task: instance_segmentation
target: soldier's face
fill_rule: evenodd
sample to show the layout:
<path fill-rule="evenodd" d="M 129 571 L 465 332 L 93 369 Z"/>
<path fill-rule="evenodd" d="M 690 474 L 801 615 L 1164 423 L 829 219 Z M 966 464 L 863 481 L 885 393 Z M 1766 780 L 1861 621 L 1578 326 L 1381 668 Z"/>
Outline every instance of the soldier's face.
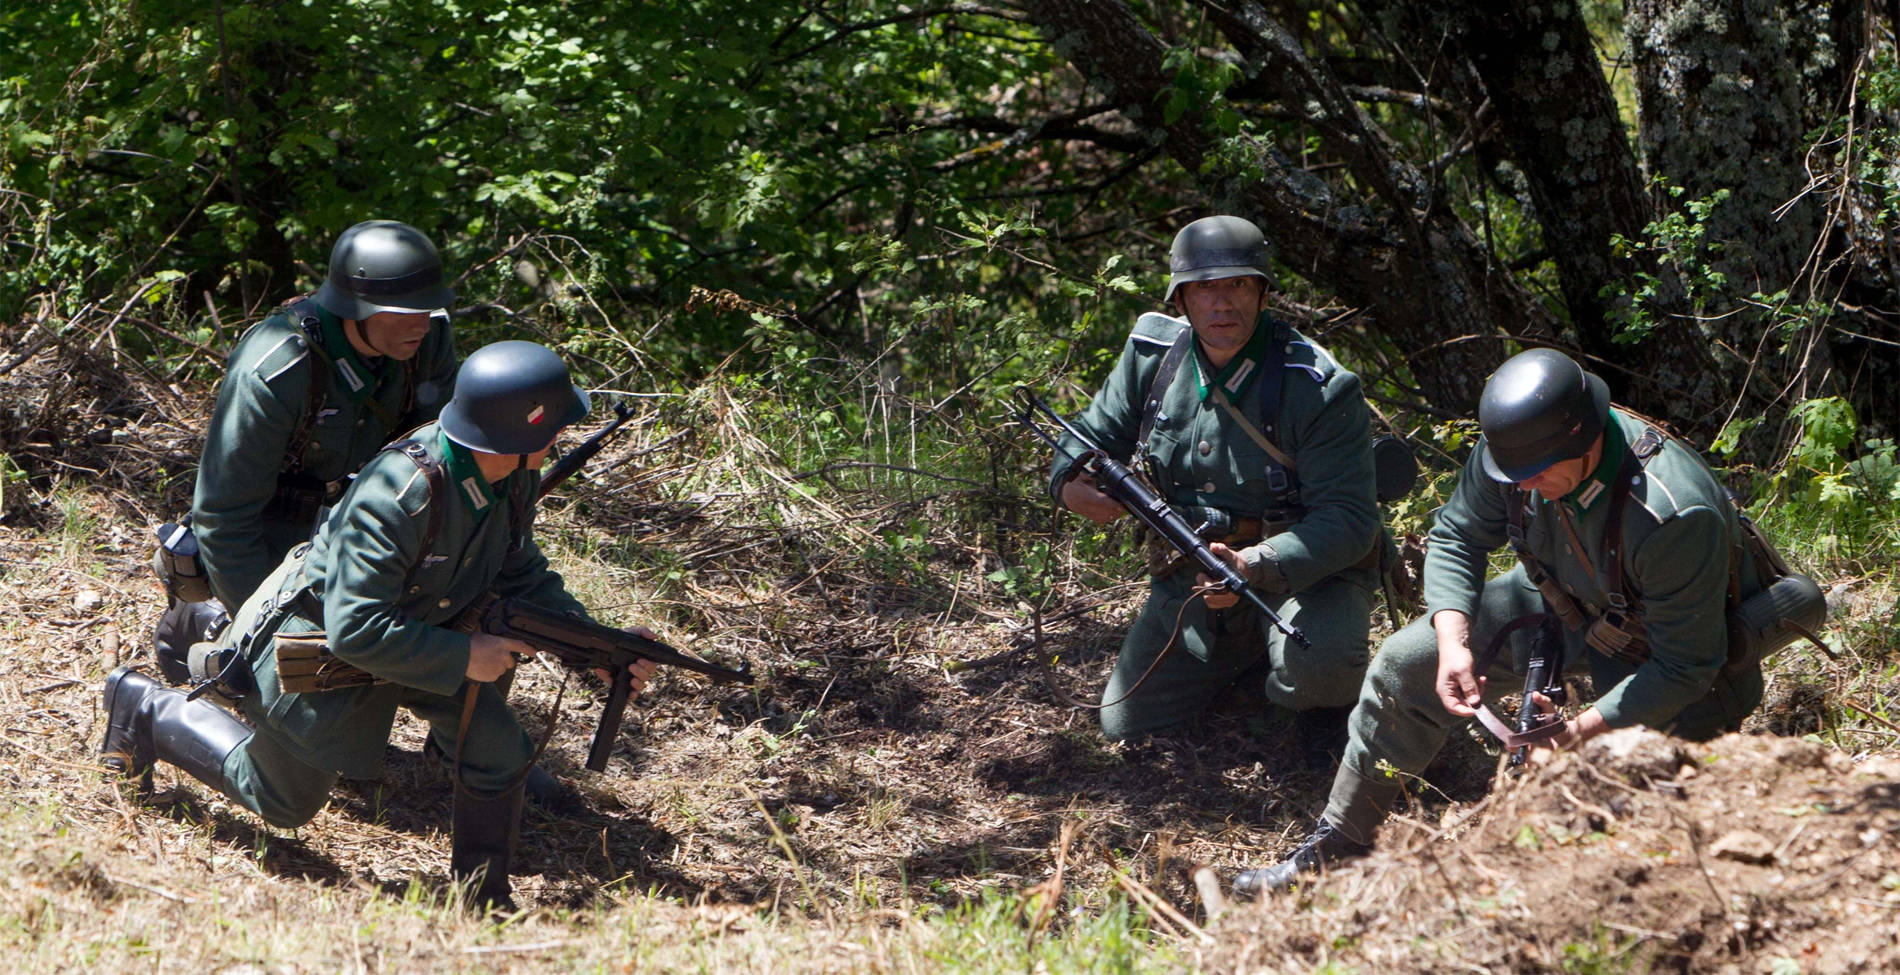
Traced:
<path fill-rule="evenodd" d="M 1264 297 L 1264 280 L 1253 275 L 1183 283 L 1177 291 L 1177 300 L 1193 328 L 1204 352 L 1215 366 L 1222 366 L 1245 346 L 1254 333 Z"/>
<path fill-rule="evenodd" d="M 407 361 L 416 355 L 432 324 L 432 312 L 400 312 L 384 311 L 372 315 L 359 323 L 363 343 L 370 346 L 366 354 L 387 356 L 397 361 Z"/>
<path fill-rule="evenodd" d="M 1538 474 L 1517 484 L 1525 490 L 1535 490 L 1546 499 L 1555 499 L 1564 497 L 1581 484 L 1586 475 L 1587 458 L 1573 458 L 1555 463 Z"/>
<path fill-rule="evenodd" d="M 1526 490 L 1535 490 L 1545 499 L 1563 498 L 1573 491 L 1593 474 L 1603 455 L 1604 438 L 1600 433 L 1583 456 L 1557 462 L 1531 478 L 1518 482 L 1519 487 Z"/>

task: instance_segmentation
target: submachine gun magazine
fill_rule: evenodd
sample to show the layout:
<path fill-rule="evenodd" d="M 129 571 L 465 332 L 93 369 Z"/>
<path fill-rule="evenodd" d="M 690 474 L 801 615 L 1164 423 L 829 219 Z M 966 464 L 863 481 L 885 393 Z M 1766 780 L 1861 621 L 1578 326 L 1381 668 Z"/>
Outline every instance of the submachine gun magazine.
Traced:
<path fill-rule="evenodd" d="M 1089 475 L 1100 490 L 1122 506 L 1185 557 L 1191 558 L 1207 575 L 1221 582 L 1229 591 L 1251 603 L 1273 627 L 1302 647 L 1311 647 L 1307 637 L 1277 614 L 1235 569 L 1215 555 L 1187 521 L 1142 481 L 1129 467 L 1114 458 L 1025 387 L 1018 387 L 1015 393 L 1019 407 L 1016 421 L 1080 466 L 1080 470 Z M 1072 452 L 1037 419 L 1038 412 L 1087 449 L 1080 456 Z"/>
<path fill-rule="evenodd" d="M 611 675 L 609 694 L 589 751 L 586 767 L 595 772 L 604 771 L 633 690 L 628 666 L 639 660 L 690 670 L 719 683 L 751 684 L 753 679 L 749 661 L 734 670 L 691 656 L 666 644 L 565 613 L 554 611 L 514 598 L 496 599 L 481 610 L 476 622 L 481 632 L 519 639 L 571 669 L 584 672 L 600 669 Z"/>
<path fill-rule="evenodd" d="M 1519 708 L 1513 726 L 1507 726 L 1488 705 L 1478 708 L 1479 722 L 1512 752 L 1507 766 L 1515 770 L 1525 764 L 1531 744 L 1554 738 L 1563 731 L 1564 721 L 1560 714 L 1540 712 L 1533 700 L 1533 694 L 1542 694 L 1558 707 L 1565 705 L 1568 696 L 1563 677 L 1565 649 L 1558 617 L 1548 611 L 1524 615 L 1501 628 L 1480 660 L 1484 669 L 1508 648 L 1507 638 L 1517 629 L 1534 627 Z"/>

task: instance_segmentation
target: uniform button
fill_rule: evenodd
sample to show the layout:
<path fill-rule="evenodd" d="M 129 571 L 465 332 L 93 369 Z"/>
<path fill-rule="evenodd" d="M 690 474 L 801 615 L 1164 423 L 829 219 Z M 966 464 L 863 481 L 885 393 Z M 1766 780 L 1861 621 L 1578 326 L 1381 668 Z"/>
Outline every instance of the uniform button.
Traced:
<path fill-rule="evenodd" d="M 412 585 L 409 590 L 409 594 L 414 594 L 420 592 L 420 585 L 418 584 L 416 585 Z"/>
<path fill-rule="evenodd" d="M 354 426 L 360 429 L 365 425 L 365 419 L 360 418 L 355 421 Z"/>
<path fill-rule="evenodd" d="M 1202 492 L 1210 494 L 1215 492 L 1217 489 L 1215 484 L 1210 481 L 1202 486 Z"/>
<path fill-rule="evenodd" d="M 448 608 L 453 604 L 449 598 L 443 598 L 438 601 L 438 608 Z"/>
<path fill-rule="evenodd" d="M 473 559 L 472 555 L 465 557 L 462 563 L 463 567 L 471 566 Z"/>
<path fill-rule="evenodd" d="M 1210 454 L 1212 450 L 1212 445 L 1207 441 L 1204 440 L 1199 442 L 1198 447 L 1199 452 L 1202 456 L 1206 456 Z"/>

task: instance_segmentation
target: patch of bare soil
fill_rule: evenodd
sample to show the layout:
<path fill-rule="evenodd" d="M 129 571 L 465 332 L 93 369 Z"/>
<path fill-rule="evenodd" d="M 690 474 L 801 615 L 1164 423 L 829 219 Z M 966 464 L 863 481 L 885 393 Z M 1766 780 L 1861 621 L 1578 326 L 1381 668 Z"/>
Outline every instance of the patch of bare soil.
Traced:
<path fill-rule="evenodd" d="M 1694 745 L 1632 729 L 1593 742 L 1580 753 L 1559 756 L 1474 806 L 1457 808 L 1437 824 L 1403 820 L 1387 828 L 1378 853 L 1292 893 L 1237 912 L 1219 925 L 1220 945 L 1200 957 L 1211 970 L 1305 971 L 1330 962 L 1365 971 L 1885 972 L 1900 969 L 1900 762 L 1886 755 L 1856 762 L 1843 753 L 1799 739 L 1735 735 Z"/>
<path fill-rule="evenodd" d="M 1150 905 L 1156 935 L 1201 945 L 1206 968 L 1305 971 L 1335 959 L 1365 971 L 1559 970 L 1583 951 L 1668 971 L 1758 970 L 1773 955 L 1825 972 L 1894 958 L 1894 763 L 1859 765 L 1800 741 L 1736 738 L 1693 749 L 1649 739 L 1560 759 L 1486 800 L 1494 756 L 1473 738 L 1459 735 L 1379 855 L 1304 892 L 1217 918 L 1211 946 L 1196 929 L 1208 919 L 1189 875 L 1203 865 L 1226 877 L 1288 851 L 1321 808 L 1330 777 L 1298 766 L 1288 716 L 1241 687 L 1190 728 L 1132 745 L 1105 742 L 1092 715 L 1061 705 L 1049 682 L 1085 699 L 1097 695 L 1141 590 L 1065 583 L 1038 626 L 992 581 L 999 548 L 1068 537 L 1017 523 L 1041 517 L 1041 502 L 964 482 L 905 492 L 794 471 L 751 434 L 744 399 L 714 386 L 654 412 L 547 508 L 536 531 L 571 584 L 605 621 L 650 624 L 675 643 L 759 668 L 758 688 L 713 687 L 667 673 L 635 704 L 606 774 L 582 770 L 600 704 L 590 688 L 536 664 L 520 675 L 513 699 L 531 735 L 554 728 L 544 763 L 583 795 L 576 810 L 527 812 L 516 887 L 526 906 L 592 912 L 647 892 L 690 905 L 770 906 L 799 917 L 866 916 L 960 902 L 988 889 L 1049 893 L 1031 928 L 1125 895 Z M 131 900 L 181 920 L 201 910 L 206 890 L 240 903 L 292 884 L 315 902 L 446 890 L 450 788 L 413 719 L 399 719 L 382 780 L 341 784 L 327 809 L 294 835 L 270 829 L 199 784 L 160 771 L 158 793 L 141 803 L 97 768 L 100 682 L 119 663 L 150 663 L 149 634 L 163 601 L 148 568 L 150 524 L 184 504 L 179 465 L 211 391 L 181 395 L 101 374 L 97 350 L 50 345 L 16 367 L 0 446 L 14 465 L 0 518 L 0 725 L 0 785 L 20 807 L 49 810 L 45 842 L 7 853 L 10 868 L 102 906 Z M 104 873 L 68 862 L 73 839 L 112 865 Z M 945 666 L 1020 651 L 974 670 Z M 980 539 L 956 526 L 993 524 Z"/>

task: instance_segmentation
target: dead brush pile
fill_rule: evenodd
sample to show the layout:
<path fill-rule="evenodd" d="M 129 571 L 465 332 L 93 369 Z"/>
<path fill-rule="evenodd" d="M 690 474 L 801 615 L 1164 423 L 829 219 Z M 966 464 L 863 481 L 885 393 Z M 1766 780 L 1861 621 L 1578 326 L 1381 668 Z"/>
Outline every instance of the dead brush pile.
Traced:
<path fill-rule="evenodd" d="M 1213 970 L 1307 972 L 1331 963 L 1350 970 L 1437 972 L 1655 971 L 1659 972 L 1894 971 L 1900 964 L 1900 761 L 1882 754 L 1858 762 L 1841 752 L 1799 739 L 1731 735 L 1707 744 L 1690 744 L 1632 728 L 1545 763 L 1476 805 L 1451 810 L 1438 823 L 1402 818 L 1386 828 L 1380 852 L 1287 896 L 1238 912 L 1219 927 L 1221 945 L 1200 957 Z"/>

